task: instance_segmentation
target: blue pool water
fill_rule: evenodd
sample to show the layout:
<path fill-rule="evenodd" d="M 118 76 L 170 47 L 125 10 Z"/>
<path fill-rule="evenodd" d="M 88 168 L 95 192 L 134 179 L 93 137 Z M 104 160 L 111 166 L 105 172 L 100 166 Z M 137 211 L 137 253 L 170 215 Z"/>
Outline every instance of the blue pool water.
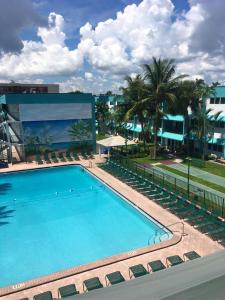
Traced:
<path fill-rule="evenodd" d="M 68 166 L 0 175 L 0 287 L 11 285 L 62 270 L 142 247 L 147 245 L 149 239 L 153 242 L 155 231 L 159 229 L 160 225 L 152 221 L 130 205 L 126 201 L 96 178 L 79 166 Z M 161 228 L 162 239 L 169 239 L 168 235 Z"/>

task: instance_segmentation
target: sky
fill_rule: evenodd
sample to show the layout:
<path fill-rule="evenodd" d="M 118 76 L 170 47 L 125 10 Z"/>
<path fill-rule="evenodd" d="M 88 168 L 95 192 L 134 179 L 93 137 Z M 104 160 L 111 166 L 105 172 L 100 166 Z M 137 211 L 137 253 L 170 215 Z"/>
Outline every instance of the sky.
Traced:
<path fill-rule="evenodd" d="M 142 64 L 150 64 L 153 56 L 164 58 L 176 58 L 177 74 L 188 74 L 190 79 L 203 78 L 209 83 L 217 81 L 224 82 L 225 68 L 225 1 L 215 0 L 62 0 L 0 0 L 0 82 L 8 82 L 12 80 L 17 82 L 52 83 L 59 83 L 61 92 L 80 90 L 99 94 L 108 91 L 119 92 L 119 88 L 125 84 L 124 79 L 126 75 L 133 76 L 142 72 Z"/>

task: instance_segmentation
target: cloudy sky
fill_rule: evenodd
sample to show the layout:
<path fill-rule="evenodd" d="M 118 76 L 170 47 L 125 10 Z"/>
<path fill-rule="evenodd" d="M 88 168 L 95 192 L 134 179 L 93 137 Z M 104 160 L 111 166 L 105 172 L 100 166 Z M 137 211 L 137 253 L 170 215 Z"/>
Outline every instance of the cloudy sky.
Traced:
<path fill-rule="evenodd" d="M 96 93 L 104 92 L 108 90 L 118 91 L 119 87 L 124 83 L 124 75 L 133 75 L 141 71 L 141 64 L 150 63 L 152 56 L 175 58 L 177 62 L 177 72 L 189 74 L 191 78 L 203 78 L 208 82 L 217 81 L 224 82 L 225 76 L 225 2 L 221 0 L 65 0 L 0 0 L 0 82 L 7 82 L 13 80 L 20 82 L 41 82 L 60 83 L 62 91 L 81 90 Z"/>

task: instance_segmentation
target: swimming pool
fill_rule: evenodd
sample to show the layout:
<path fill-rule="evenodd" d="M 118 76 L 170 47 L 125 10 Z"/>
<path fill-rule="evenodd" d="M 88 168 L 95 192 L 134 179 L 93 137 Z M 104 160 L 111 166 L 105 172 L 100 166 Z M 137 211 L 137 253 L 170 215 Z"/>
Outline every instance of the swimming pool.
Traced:
<path fill-rule="evenodd" d="M 77 266 L 142 247 L 147 246 L 149 241 L 153 243 L 156 231 L 158 232 L 157 239 L 165 240 L 170 238 L 170 234 L 157 223 L 146 216 L 135 208 L 124 199 L 83 168 L 79 166 L 66 166 L 19 172 L 0 174 L 0 288 Z"/>

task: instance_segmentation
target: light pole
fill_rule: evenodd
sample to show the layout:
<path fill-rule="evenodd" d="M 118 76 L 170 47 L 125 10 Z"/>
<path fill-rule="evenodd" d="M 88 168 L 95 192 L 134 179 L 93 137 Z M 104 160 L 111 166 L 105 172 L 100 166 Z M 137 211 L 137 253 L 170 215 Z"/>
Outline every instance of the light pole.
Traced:
<path fill-rule="evenodd" d="M 191 159 L 190 157 L 185 158 L 187 159 L 188 163 L 188 180 L 187 187 L 188 199 L 189 201 L 190 189 L 190 182 L 189 184 L 190 180 L 190 173 Z"/>

